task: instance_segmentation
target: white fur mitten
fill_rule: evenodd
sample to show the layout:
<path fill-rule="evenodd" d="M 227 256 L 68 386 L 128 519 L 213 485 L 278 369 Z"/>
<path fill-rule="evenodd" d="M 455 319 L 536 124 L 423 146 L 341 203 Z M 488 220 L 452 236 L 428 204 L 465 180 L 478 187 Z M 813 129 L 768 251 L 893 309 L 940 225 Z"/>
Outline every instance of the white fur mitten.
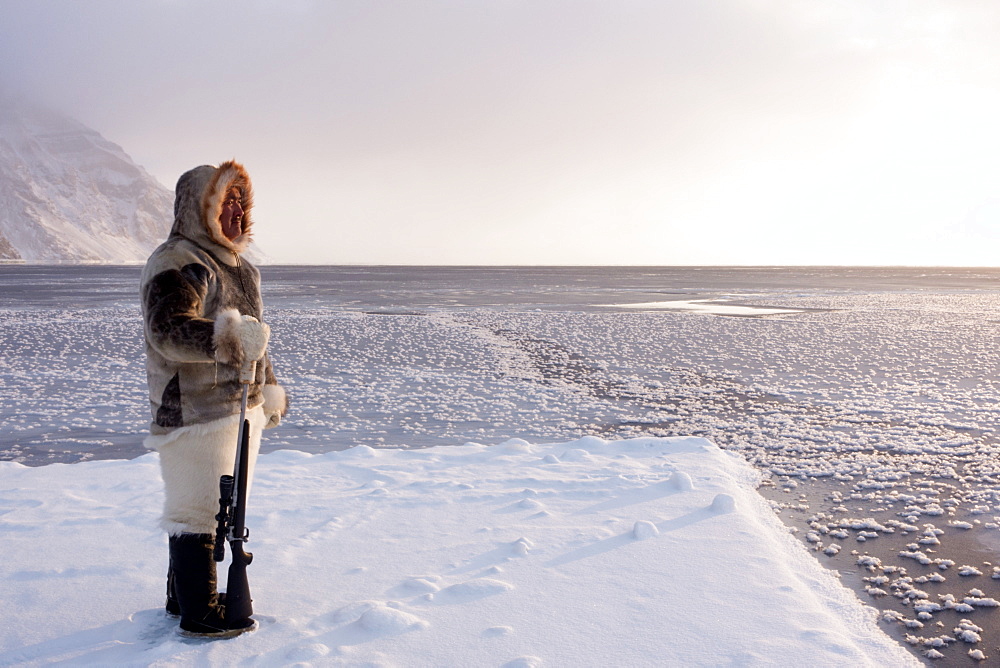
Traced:
<path fill-rule="evenodd" d="M 248 362 L 255 362 L 263 356 L 268 343 L 270 331 L 269 326 L 248 315 L 241 315 L 236 309 L 230 308 L 219 313 L 215 321 L 213 339 L 216 360 L 224 364 L 243 366 Z"/>
<path fill-rule="evenodd" d="M 252 316 L 242 314 L 242 320 L 238 333 L 242 348 L 244 361 L 256 361 L 262 358 L 266 350 L 270 334 L 270 328 L 266 323 L 262 323 Z"/>
<path fill-rule="evenodd" d="M 247 315 L 243 315 L 239 335 L 244 356 L 240 371 L 240 383 L 249 384 L 254 382 L 256 375 L 256 364 L 264 355 L 270 335 L 270 329 L 268 325 L 260 322 L 254 317 Z"/>
<path fill-rule="evenodd" d="M 262 386 L 262 392 L 264 400 L 263 408 L 267 421 L 263 429 L 269 429 L 280 425 L 281 417 L 288 411 L 288 399 L 284 389 L 280 385 L 274 384 L 271 384 Z"/>

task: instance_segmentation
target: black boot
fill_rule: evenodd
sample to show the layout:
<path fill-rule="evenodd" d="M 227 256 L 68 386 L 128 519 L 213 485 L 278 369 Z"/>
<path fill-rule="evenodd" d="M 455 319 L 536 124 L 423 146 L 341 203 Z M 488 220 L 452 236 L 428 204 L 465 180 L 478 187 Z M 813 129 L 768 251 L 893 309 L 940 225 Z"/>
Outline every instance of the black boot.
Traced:
<path fill-rule="evenodd" d="M 174 577 L 172 564 L 168 565 L 167 582 L 167 588 L 165 608 L 165 612 L 170 617 L 177 618 L 181 616 L 180 607 L 174 592 Z"/>
<path fill-rule="evenodd" d="M 167 616 L 174 618 L 179 618 L 181 614 L 180 606 L 177 600 L 174 588 L 174 577 L 172 563 L 168 567 L 166 592 L 165 612 Z M 218 601 L 220 605 L 224 606 L 226 601 L 226 593 L 222 592 L 218 594 Z"/>
<path fill-rule="evenodd" d="M 219 602 L 219 595 L 216 591 L 217 583 L 215 562 L 213 557 L 214 541 L 212 534 L 198 534 L 184 533 L 169 539 L 171 571 L 173 578 L 173 590 L 180 612 L 180 634 L 191 637 L 228 638 L 254 629 L 257 623 L 251 618 L 235 620 L 226 618 L 225 607 Z"/>

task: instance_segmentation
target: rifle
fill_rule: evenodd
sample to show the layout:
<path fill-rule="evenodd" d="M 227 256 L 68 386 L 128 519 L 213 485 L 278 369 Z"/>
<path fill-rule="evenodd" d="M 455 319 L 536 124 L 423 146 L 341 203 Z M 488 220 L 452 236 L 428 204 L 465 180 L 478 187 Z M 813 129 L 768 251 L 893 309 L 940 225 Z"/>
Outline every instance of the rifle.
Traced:
<path fill-rule="evenodd" d="M 252 603 L 246 571 L 246 567 L 251 563 L 253 555 L 245 551 L 243 544 L 249 540 L 249 531 L 245 524 L 247 496 L 250 422 L 245 418 L 249 385 L 248 381 L 243 383 L 239 440 L 233 475 L 221 475 L 220 480 L 220 510 L 216 517 L 218 524 L 216 532 L 214 559 L 218 562 L 225 560 L 225 542 L 229 542 L 232 559 L 228 572 L 228 580 L 225 607 L 225 618 L 236 620 L 247 619 L 253 614 Z M 254 377 L 252 370 L 248 378 Z"/>

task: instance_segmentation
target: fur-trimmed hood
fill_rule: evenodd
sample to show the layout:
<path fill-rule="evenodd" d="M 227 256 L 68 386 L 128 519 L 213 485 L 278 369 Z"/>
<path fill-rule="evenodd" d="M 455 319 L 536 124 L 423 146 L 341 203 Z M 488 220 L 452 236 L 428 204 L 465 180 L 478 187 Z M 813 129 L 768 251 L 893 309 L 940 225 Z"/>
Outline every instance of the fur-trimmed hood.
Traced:
<path fill-rule="evenodd" d="M 244 387 L 240 379 L 243 340 L 234 329 L 245 315 L 263 322 L 263 305 L 260 293 L 260 273 L 253 264 L 240 256 L 250 243 L 252 192 L 250 180 L 242 166 L 232 161 L 216 167 L 207 165 L 195 168 L 182 175 L 177 186 L 174 226 L 167 240 L 152 253 L 143 270 L 140 282 L 153 434 L 165 434 L 176 429 L 223 419 L 240 412 Z M 266 352 L 247 391 L 248 409 L 264 404 L 270 423 L 287 411 L 287 398 L 277 383 L 269 357 Z M 225 194 L 232 185 L 240 188 L 244 213 L 242 234 L 234 240 L 227 239 L 218 220 Z"/>
<path fill-rule="evenodd" d="M 205 165 L 194 168 L 183 174 L 178 181 L 175 194 L 175 220 L 170 234 L 183 236 L 206 248 L 220 247 L 236 254 L 246 251 L 252 240 L 252 220 L 253 192 L 251 180 L 244 167 L 234 161 L 227 161 L 218 166 Z M 241 190 L 241 206 L 243 210 L 243 233 L 231 241 L 223 233 L 219 220 L 225 195 L 233 185 Z"/>

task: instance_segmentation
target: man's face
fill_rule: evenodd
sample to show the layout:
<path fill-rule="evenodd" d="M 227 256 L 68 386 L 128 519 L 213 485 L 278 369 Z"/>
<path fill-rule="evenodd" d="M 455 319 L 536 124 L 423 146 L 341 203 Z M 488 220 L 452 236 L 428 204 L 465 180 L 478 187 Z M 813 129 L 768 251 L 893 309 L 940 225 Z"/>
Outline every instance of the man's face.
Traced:
<path fill-rule="evenodd" d="M 244 213 L 241 204 L 241 191 L 235 187 L 231 187 L 227 192 L 224 199 L 220 216 L 220 222 L 223 234 L 230 240 L 233 240 L 242 234 L 242 222 Z"/>

